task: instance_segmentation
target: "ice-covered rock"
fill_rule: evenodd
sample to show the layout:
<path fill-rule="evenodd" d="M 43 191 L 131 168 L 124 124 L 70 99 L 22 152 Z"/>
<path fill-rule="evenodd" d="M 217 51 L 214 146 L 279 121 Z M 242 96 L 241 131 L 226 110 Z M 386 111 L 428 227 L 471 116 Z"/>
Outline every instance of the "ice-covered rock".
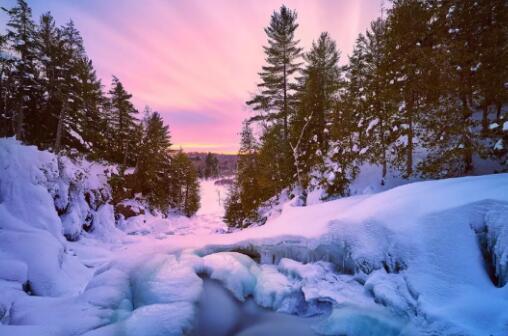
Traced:
<path fill-rule="evenodd" d="M 228 290 L 240 301 L 244 301 L 246 297 L 253 294 L 255 289 L 257 280 L 256 276 L 260 271 L 258 265 L 250 258 L 240 253 L 232 252 L 223 252 L 208 255 L 202 258 L 203 262 L 202 267 L 199 271 L 207 275 L 212 279 L 221 281 Z"/>

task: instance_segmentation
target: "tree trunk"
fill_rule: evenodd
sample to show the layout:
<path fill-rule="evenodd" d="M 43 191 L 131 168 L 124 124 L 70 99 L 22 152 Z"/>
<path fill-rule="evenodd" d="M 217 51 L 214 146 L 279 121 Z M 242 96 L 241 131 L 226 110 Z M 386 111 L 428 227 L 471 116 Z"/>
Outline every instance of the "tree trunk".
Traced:
<path fill-rule="evenodd" d="M 406 150 L 406 172 L 405 177 L 408 178 L 412 176 L 413 172 L 413 150 L 414 152 L 413 143 L 413 139 L 414 135 L 413 130 L 413 125 L 414 103 L 414 93 L 412 93 L 411 99 L 407 105 L 408 121 L 407 143 Z"/>
<path fill-rule="evenodd" d="M 463 123 L 465 128 L 464 131 L 463 143 L 464 147 L 463 159 L 464 161 L 464 174 L 470 173 L 473 169 L 472 157 L 473 151 L 472 146 L 471 135 L 469 127 L 469 123 L 472 113 L 468 106 L 467 98 L 465 95 L 462 100 L 463 106 Z"/>
<path fill-rule="evenodd" d="M 306 206 L 307 201 L 307 197 L 306 186 L 305 186 L 302 178 L 302 174 L 299 162 L 300 162 L 298 156 L 298 148 L 293 148 L 293 156 L 296 170 L 297 174 L 297 182 L 300 189 L 301 194 L 299 196 L 300 202 L 299 206 Z"/>
<path fill-rule="evenodd" d="M 485 135 L 488 133 L 489 119 L 488 117 L 489 113 L 489 107 L 488 103 L 485 103 L 484 107 L 483 105 L 482 123 L 482 134 Z"/>
<path fill-rule="evenodd" d="M 123 161 L 123 166 L 126 166 L 127 165 L 128 151 L 128 144 L 125 144 L 125 140 L 124 139 L 123 152 L 124 152 L 122 163 Z"/>
<path fill-rule="evenodd" d="M 387 166 L 386 149 L 386 145 L 384 127 L 384 122 L 382 118 L 380 118 L 381 141 L 382 153 L 381 159 L 382 167 L 382 176 L 381 185 L 384 185 L 387 172 Z"/>
<path fill-rule="evenodd" d="M 184 211 L 185 215 L 188 215 L 188 211 L 187 213 L 188 208 L 189 186 L 189 181 L 187 181 L 186 186 L 185 194 L 184 207 Z"/>
<path fill-rule="evenodd" d="M 63 132 L 64 120 L 66 113 L 67 103 L 64 99 L 60 112 L 59 117 L 56 134 L 54 150 L 56 154 L 60 151 L 62 134 Z"/>
<path fill-rule="evenodd" d="M 283 135 L 285 143 L 287 143 L 288 139 L 288 114 L 287 93 L 287 77 L 286 64 L 284 64 L 283 69 L 283 121 Z"/>
<path fill-rule="evenodd" d="M 24 121 L 24 113 L 23 106 L 22 106 L 18 103 L 16 107 L 17 108 L 12 109 L 15 111 L 13 114 L 12 124 L 13 132 L 19 141 L 23 141 L 24 139 L 24 131 L 23 127 Z"/>

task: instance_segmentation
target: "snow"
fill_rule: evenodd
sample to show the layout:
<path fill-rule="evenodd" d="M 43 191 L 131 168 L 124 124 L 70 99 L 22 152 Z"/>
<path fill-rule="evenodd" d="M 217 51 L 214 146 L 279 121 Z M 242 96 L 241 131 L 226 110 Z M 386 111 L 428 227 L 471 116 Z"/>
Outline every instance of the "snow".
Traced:
<path fill-rule="evenodd" d="M 491 123 L 489 126 L 490 131 L 491 130 L 495 129 L 499 127 L 499 124 L 498 124 L 494 122 L 495 123 Z"/>
<path fill-rule="evenodd" d="M 199 272 L 206 273 L 211 279 L 220 280 L 229 291 L 240 301 L 244 301 L 246 297 L 252 294 L 256 285 L 256 274 L 260 272 L 257 265 L 254 261 L 244 254 L 232 252 L 225 252 L 221 253 L 216 253 L 208 255 L 202 258 L 203 262 L 202 268 Z"/>
<path fill-rule="evenodd" d="M 504 146 L 504 144 L 503 139 L 499 139 L 495 144 L 493 148 L 495 149 L 493 150 L 503 150 Z"/>
<path fill-rule="evenodd" d="M 367 135 L 369 133 L 372 128 L 376 126 L 379 122 L 379 120 L 380 119 L 376 118 L 372 120 L 371 120 L 368 125 L 366 131 Z"/>
<path fill-rule="evenodd" d="M 147 213 L 143 215 L 132 217 L 121 223 L 122 230 L 130 234 L 142 235 L 155 234 L 159 237 L 163 238 L 169 235 L 179 235 L 200 234 L 219 233 L 227 231 L 227 227 L 222 220 L 224 213 L 223 203 L 227 195 L 227 191 L 224 185 L 215 184 L 216 179 L 200 180 L 200 196 L 202 205 L 196 214 L 190 218 L 179 215 L 171 215 L 164 219 L 160 215 Z M 121 202 L 135 208 L 142 208 L 143 204 L 130 200 Z"/>
<path fill-rule="evenodd" d="M 279 214 L 270 217 L 265 225 L 227 234 L 222 222 L 224 189 L 210 180 L 201 182 L 203 207 L 194 217 L 186 218 L 173 214 L 168 217 L 147 213 L 129 218 L 116 226 L 106 178 L 114 168 L 80 159 L 72 160 L 22 145 L 14 139 L 0 139 L 0 316 L 0 335 L 191 335 L 200 313 L 204 282 L 214 280 L 230 292 L 243 315 L 251 303 L 283 313 L 320 317 L 303 321 L 320 334 L 389 335 L 408 334 L 507 335 L 508 328 L 508 174 L 502 174 L 410 183 L 400 187 L 398 178 L 387 178 L 385 185 L 377 189 L 371 187 L 371 176 L 379 177 L 378 167 L 374 167 L 352 186 L 353 196 L 326 202 L 317 202 L 306 207 L 294 207 L 289 200 L 281 200 Z M 267 324 L 249 325 L 241 334 L 252 335 L 257 330 L 268 330 Z M 90 215 L 93 219 L 93 232 L 83 232 L 82 225 Z M 233 326 L 230 316 L 212 315 Z M 273 318 L 281 321 L 289 317 L 281 314 Z"/>

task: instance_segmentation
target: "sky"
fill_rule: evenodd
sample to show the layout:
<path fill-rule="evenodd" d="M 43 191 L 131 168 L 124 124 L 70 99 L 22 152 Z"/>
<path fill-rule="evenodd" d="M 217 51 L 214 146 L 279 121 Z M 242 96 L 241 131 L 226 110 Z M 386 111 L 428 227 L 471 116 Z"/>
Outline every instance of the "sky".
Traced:
<path fill-rule="evenodd" d="M 301 42 L 301 46 L 308 49 L 321 32 L 327 31 L 336 42 L 342 54 L 340 64 L 345 64 L 358 34 L 365 31 L 372 20 L 379 16 L 382 0 L 288 0 L 284 1 L 260 0 L 100 0 L 28 0 L 36 20 L 46 11 L 51 11 L 58 23 L 63 24 L 71 18 L 83 36 L 86 50 L 106 88 L 110 85 L 112 75 L 117 76 L 133 96 L 133 103 L 141 112 L 147 105 L 160 113 L 170 128 L 174 148 L 182 148 L 186 151 L 198 151 L 222 153 L 235 153 L 238 147 L 241 122 L 254 114 L 245 104 L 256 90 L 256 85 L 259 81 L 258 73 L 264 63 L 263 45 L 267 43 L 263 28 L 268 25 L 271 13 L 283 4 L 297 11 L 299 27 L 295 35 Z M 8 7 L 14 5 L 14 0 L 1 0 L 2 6 Z M 5 27 L 6 15 L 1 13 L 0 24 Z"/>

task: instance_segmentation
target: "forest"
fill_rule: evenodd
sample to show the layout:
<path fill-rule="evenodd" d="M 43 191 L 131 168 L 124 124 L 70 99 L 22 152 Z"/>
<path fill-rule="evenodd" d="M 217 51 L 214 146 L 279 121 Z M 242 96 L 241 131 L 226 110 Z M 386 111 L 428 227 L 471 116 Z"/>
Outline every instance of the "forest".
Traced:
<path fill-rule="evenodd" d="M 26 144 L 35 145 L 40 149 L 46 149 L 61 155 L 81 155 L 93 160 L 105 161 L 119 166 L 119 173 L 111 178 L 116 197 L 133 198 L 136 193 L 142 193 L 152 209 L 166 213 L 171 209 L 177 209 L 190 217 L 199 209 L 199 188 L 196 171 L 187 155 L 180 150 L 170 151 L 171 141 L 169 126 L 164 124 L 160 114 L 147 106 L 141 114 L 136 109 L 131 101 L 132 96 L 117 77 L 113 77 L 107 90 L 96 74 L 92 60 L 87 56 L 80 33 L 71 19 L 63 25 L 58 25 L 49 11 L 37 20 L 33 18 L 31 9 L 25 0 L 19 0 L 14 8 L 2 8 L 8 15 L 6 34 L 0 36 L 0 137 L 14 136 Z"/>
<path fill-rule="evenodd" d="M 379 167 L 379 184 L 394 176 L 408 181 L 446 178 L 508 171 L 508 125 L 506 104 L 508 100 L 508 8 L 505 1 L 415 0 L 394 0 L 381 17 L 372 22 L 369 29 L 357 37 L 354 48 L 345 65 L 340 64 L 341 53 L 332 37 L 326 31 L 317 37 L 309 50 L 303 50 L 297 37 L 299 28 L 297 12 L 285 6 L 274 12 L 265 30 L 267 42 L 263 47 L 266 63 L 259 71 L 258 91 L 246 102 L 256 113 L 245 120 L 241 133 L 241 143 L 236 181 L 230 192 L 225 219 L 231 227 L 245 227 L 265 220 L 259 209 L 276 201 L 284 190 L 305 207 L 308 193 L 316 189 L 322 190 L 321 199 L 330 199 L 350 195 L 349 186 L 365 167 Z"/>

